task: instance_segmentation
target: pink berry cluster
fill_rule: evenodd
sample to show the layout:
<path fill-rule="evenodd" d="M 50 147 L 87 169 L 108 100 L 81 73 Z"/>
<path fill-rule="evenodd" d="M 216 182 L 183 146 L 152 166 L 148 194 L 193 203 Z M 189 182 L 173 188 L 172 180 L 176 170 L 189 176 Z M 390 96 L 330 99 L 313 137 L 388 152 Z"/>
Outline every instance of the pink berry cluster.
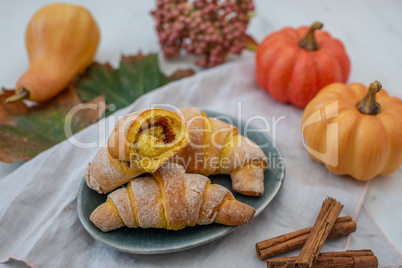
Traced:
<path fill-rule="evenodd" d="M 252 0 L 197 0 L 190 1 L 184 0 L 157 0 L 157 9 L 151 12 L 157 23 L 156 28 L 158 35 L 160 44 L 165 58 L 172 58 L 179 57 L 181 49 L 184 49 L 187 53 L 196 55 L 201 57 L 194 63 L 202 67 L 212 67 L 223 63 L 228 52 L 239 54 L 246 47 L 245 38 L 245 33 L 249 20 L 250 12 L 254 10 L 254 5 Z"/>

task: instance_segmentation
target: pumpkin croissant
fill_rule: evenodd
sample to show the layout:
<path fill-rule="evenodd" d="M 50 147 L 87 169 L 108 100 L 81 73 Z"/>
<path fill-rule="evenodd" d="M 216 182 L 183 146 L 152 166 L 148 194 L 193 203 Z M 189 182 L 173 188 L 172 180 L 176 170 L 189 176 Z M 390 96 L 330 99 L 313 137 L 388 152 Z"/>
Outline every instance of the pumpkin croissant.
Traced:
<path fill-rule="evenodd" d="M 129 182 L 125 188 L 118 189 L 109 194 L 106 202 L 97 207 L 90 216 L 90 220 L 104 233 L 124 226 L 147 228 L 165 228 L 171 230 L 178 230 L 189 226 L 210 224 L 214 222 L 229 225 L 239 225 L 247 223 L 254 217 L 255 209 L 236 200 L 229 190 L 220 185 L 210 184 L 210 180 L 205 176 L 197 174 L 185 174 L 182 166 L 172 163 L 166 163 L 154 173 L 147 176 L 134 179 Z"/>
<path fill-rule="evenodd" d="M 86 174 L 86 181 L 88 186 L 92 189 L 100 193 L 107 193 L 126 183 L 132 178 L 144 173 L 156 171 L 160 166 L 181 149 L 187 145 L 189 139 L 189 135 L 187 127 L 183 120 L 176 114 L 166 110 L 160 109 L 150 109 L 145 111 L 139 111 L 125 116 L 118 121 L 108 140 L 108 147 L 100 149 L 94 159 L 89 165 Z"/>
<path fill-rule="evenodd" d="M 207 117 L 205 113 L 198 108 L 192 107 L 185 107 L 176 112 L 186 119 L 190 134 L 190 141 L 188 145 L 177 153 L 170 161 L 183 165 L 188 173 L 199 173 L 207 176 L 214 174 L 230 174 L 232 181 L 232 189 L 236 192 L 246 195 L 253 196 L 261 196 L 264 192 L 264 172 L 267 166 L 267 160 L 263 151 L 253 142 L 247 138 L 239 134 L 237 128 L 216 118 Z"/>

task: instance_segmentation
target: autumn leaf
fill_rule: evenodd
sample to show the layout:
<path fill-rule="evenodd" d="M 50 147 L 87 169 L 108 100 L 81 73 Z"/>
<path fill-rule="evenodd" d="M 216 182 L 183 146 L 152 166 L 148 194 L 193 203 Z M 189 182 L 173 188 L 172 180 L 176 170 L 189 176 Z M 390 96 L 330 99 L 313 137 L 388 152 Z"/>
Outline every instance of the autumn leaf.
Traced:
<path fill-rule="evenodd" d="M 193 75 L 195 71 L 189 70 L 178 70 L 169 77 L 165 76 L 160 70 L 158 64 L 158 59 L 157 54 L 153 54 L 145 55 L 139 54 L 135 56 L 122 56 L 118 69 L 114 69 L 109 65 L 104 65 L 94 64 L 88 71 L 86 77 L 83 77 L 74 87 L 82 100 L 87 101 L 101 94 L 105 95 L 107 105 L 114 104 L 117 110 L 127 106 L 133 102 L 139 97 L 148 92 L 154 89 L 162 86 L 172 81 L 185 77 Z M 107 116 L 115 110 L 109 110 L 105 112 Z"/>
<path fill-rule="evenodd" d="M 119 68 L 115 69 L 107 63 L 103 64 L 95 63 L 89 67 L 85 73 L 73 80 L 66 90 L 48 102 L 29 107 L 24 103 L 5 104 L 5 99 L 13 94 L 13 91 L 0 90 L 0 161 L 7 162 L 14 162 L 22 160 L 29 160 L 41 152 L 66 139 L 64 125 L 67 113 L 74 107 L 83 103 L 93 103 L 98 105 L 96 109 L 81 109 L 72 117 L 71 132 L 75 133 L 100 119 L 107 106 L 101 104 L 114 104 L 117 110 L 129 105 L 142 95 L 171 81 L 194 74 L 193 70 L 179 70 L 169 77 L 163 74 L 159 68 L 157 54 L 144 55 L 139 54 L 135 56 L 122 57 Z M 112 111 L 106 110 L 107 115 Z"/>
<path fill-rule="evenodd" d="M 26 104 L 22 103 L 6 104 L 5 99 L 13 94 L 13 91 L 3 90 L 0 93 L 0 160 L 9 163 L 22 160 L 29 160 L 41 152 L 66 139 L 64 124 L 67 113 L 73 107 L 82 103 L 75 91 L 71 88 L 66 90 L 48 102 L 29 108 Z M 104 114 L 104 109 L 99 110 L 87 109 L 82 109 L 76 113 L 71 124 L 71 131 L 75 133 L 98 120 L 100 115 Z M 102 94 L 90 102 L 96 104 L 104 102 L 104 97 Z M 98 108 L 103 106 L 97 105 Z"/>

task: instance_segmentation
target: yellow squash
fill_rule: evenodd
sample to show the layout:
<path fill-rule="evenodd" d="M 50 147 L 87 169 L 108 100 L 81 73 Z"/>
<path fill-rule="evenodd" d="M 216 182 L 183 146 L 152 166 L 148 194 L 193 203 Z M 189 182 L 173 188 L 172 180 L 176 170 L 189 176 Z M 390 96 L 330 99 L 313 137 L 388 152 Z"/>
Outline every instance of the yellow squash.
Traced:
<path fill-rule="evenodd" d="M 380 174 L 387 174 L 395 171 L 402 165 L 402 100 L 388 95 L 385 90 L 381 90 L 381 83 L 377 81 L 371 83 L 368 89 L 362 84 L 354 83 L 347 85 L 340 83 L 335 83 L 324 87 L 312 101 L 306 106 L 303 116 L 303 122 L 302 133 L 306 148 L 313 159 L 323 163 L 329 171 L 335 174 L 347 174 L 359 180 L 369 180 Z"/>
<path fill-rule="evenodd" d="M 93 61 L 98 45 L 100 36 L 98 26 L 89 11 L 81 6 L 68 4 L 51 4 L 42 8 L 34 14 L 28 25 L 25 36 L 27 49 L 29 58 L 29 69 L 21 76 L 16 85 L 16 93 L 6 101 L 10 103 L 24 99 L 40 102 L 47 101 L 62 91 L 75 76 L 85 70 Z"/>

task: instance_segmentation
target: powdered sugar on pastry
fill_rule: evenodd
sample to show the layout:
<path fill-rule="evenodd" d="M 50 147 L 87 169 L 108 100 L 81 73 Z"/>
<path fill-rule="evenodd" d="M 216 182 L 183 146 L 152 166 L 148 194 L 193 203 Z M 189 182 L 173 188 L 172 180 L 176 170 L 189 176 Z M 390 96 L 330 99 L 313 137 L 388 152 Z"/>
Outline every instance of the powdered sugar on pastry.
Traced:
<path fill-rule="evenodd" d="M 186 224 L 187 215 L 187 211 L 185 195 L 184 176 L 184 168 L 179 165 L 171 163 L 165 163 L 161 168 L 156 171 L 153 175 L 158 181 L 159 185 L 162 190 L 163 195 L 164 199 L 165 208 L 168 225 L 170 229 L 179 229 L 183 228 Z"/>
<path fill-rule="evenodd" d="M 108 147 L 111 153 L 115 159 L 121 159 L 125 160 L 129 155 L 127 157 L 126 150 L 127 134 L 129 129 L 133 123 L 144 110 L 140 110 L 129 114 L 125 116 L 118 120 L 108 139 Z"/>
<path fill-rule="evenodd" d="M 142 177 L 134 179 L 130 183 L 132 192 L 134 196 L 134 206 L 136 207 L 139 226 L 143 228 L 165 228 L 167 227 L 162 197 L 159 186 L 156 180 L 152 177 Z"/>
<path fill-rule="evenodd" d="M 92 163 L 89 163 L 88 168 L 86 174 L 86 182 L 88 186 L 99 193 L 107 193 L 126 183 L 131 179 L 139 175 L 139 173 L 124 167 L 126 164 L 117 160 L 113 159 L 109 156 L 107 148 L 103 147 L 98 151 Z"/>
<path fill-rule="evenodd" d="M 206 188 L 206 189 L 204 193 L 204 201 L 202 204 L 198 221 L 198 224 L 203 225 L 210 224 L 215 221 L 216 216 L 218 211 L 218 207 L 221 203 L 226 194 L 230 193 L 227 189 L 222 186 L 215 184 L 209 184 Z"/>
<path fill-rule="evenodd" d="M 119 120 L 109 137 L 107 148 L 101 148 L 88 168 L 87 175 L 87 185 L 93 189 L 100 193 L 107 193 L 128 182 L 128 180 L 147 172 L 155 172 L 160 166 L 181 149 L 185 147 L 189 140 L 188 128 L 183 120 L 176 114 L 166 110 L 160 109 L 149 109 L 132 113 L 125 116 Z"/>
<path fill-rule="evenodd" d="M 129 227 L 138 227 L 136 223 L 135 224 L 134 214 L 132 210 L 130 199 L 127 192 L 126 188 L 121 188 L 113 192 L 108 196 L 114 203 L 125 225 Z"/>
<path fill-rule="evenodd" d="M 234 225 L 245 224 L 253 218 L 255 210 L 251 207 L 236 200 L 227 189 L 219 185 L 211 184 L 207 177 L 197 174 L 183 174 L 184 167 L 175 164 L 169 163 L 153 174 L 131 180 L 126 188 L 118 189 L 110 194 L 106 202 L 95 209 L 90 218 L 97 227 L 103 231 L 109 231 L 120 227 L 125 224 L 130 227 L 155 228 L 164 228 L 176 230 L 189 226 L 210 224 L 215 222 L 227 225 Z M 131 211 L 132 215 L 124 215 Z"/>
<path fill-rule="evenodd" d="M 233 182 L 233 174 L 238 174 L 232 172 L 244 166 L 252 164 L 254 169 L 242 169 L 242 175 L 248 177 L 244 183 L 238 182 L 243 179 L 239 176 L 236 176 L 233 189 L 235 191 L 246 195 L 259 196 L 263 194 L 264 190 L 264 184 L 260 176 L 253 178 L 254 174 L 263 174 L 267 166 L 267 160 L 263 151 L 253 142 L 247 138 L 238 134 L 237 128 L 218 119 L 214 118 L 210 118 L 198 108 L 192 107 L 185 107 L 176 112 L 183 115 L 189 128 L 191 139 L 189 144 L 184 148 L 173 158 L 169 161 L 184 165 L 187 172 L 206 175 L 217 174 L 230 174 Z M 257 173 L 255 169 L 260 169 Z"/>
<path fill-rule="evenodd" d="M 203 137 L 204 137 L 204 127 L 207 123 L 203 121 L 207 120 L 204 113 L 198 108 L 192 107 L 185 107 L 181 109 L 176 113 L 183 116 L 188 127 L 190 135 L 190 140 L 187 146 L 182 149 L 172 160 L 174 163 L 178 163 L 183 165 L 186 167 L 186 171 L 190 173 L 197 173 L 204 167 L 203 163 L 204 155 Z"/>
<path fill-rule="evenodd" d="M 198 218 L 200 213 L 200 209 L 202 204 L 203 196 L 207 183 L 210 183 L 210 180 L 206 177 L 202 175 L 196 174 L 185 174 L 184 180 L 185 190 L 185 195 L 187 203 L 187 225 L 194 225 L 198 222 Z"/>

